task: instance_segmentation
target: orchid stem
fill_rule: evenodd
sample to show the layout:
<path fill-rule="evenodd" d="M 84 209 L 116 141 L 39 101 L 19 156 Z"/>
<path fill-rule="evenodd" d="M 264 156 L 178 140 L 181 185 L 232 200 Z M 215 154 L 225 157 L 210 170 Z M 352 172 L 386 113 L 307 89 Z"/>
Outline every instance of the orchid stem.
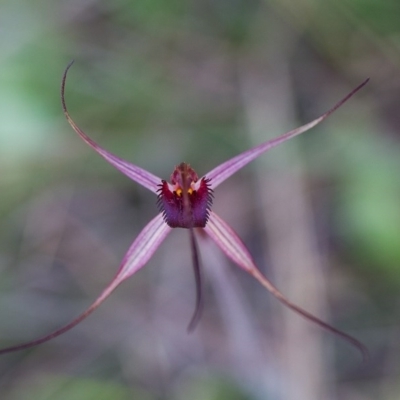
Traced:
<path fill-rule="evenodd" d="M 189 228 L 190 237 L 190 241 L 192 256 L 192 260 L 195 278 L 196 288 L 196 301 L 195 310 L 192 317 L 190 322 L 187 328 L 188 333 L 193 332 L 197 325 L 200 320 L 203 308 L 202 286 L 200 266 L 200 260 L 197 243 L 194 232 L 193 228 Z"/>

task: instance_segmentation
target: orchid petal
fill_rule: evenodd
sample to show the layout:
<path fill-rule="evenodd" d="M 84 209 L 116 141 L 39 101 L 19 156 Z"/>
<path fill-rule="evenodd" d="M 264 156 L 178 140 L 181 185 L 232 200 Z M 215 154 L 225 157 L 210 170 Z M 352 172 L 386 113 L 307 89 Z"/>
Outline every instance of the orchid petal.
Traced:
<path fill-rule="evenodd" d="M 120 282 L 128 278 L 135 273 L 147 263 L 157 249 L 161 244 L 172 229 L 165 223 L 162 215 L 159 214 L 149 222 L 141 232 L 129 249 L 124 257 L 115 279 L 119 279 Z"/>
<path fill-rule="evenodd" d="M 154 193 L 156 194 L 162 179 L 145 170 L 118 157 L 107 151 L 101 147 L 81 130 L 71 118 L 67 110 L 64 94 L 67 74 L 69 69 L 73 63 L 73 60 L 67 67 L 63 75 L 61 89 L 61 98 L 63 110 L 67 120 L 71 126 L 75 131 L 83 140 L 112 165 L 131 179 L 140 184 Z"/>
<path fill-rule="evenodd" d="M 204 229 L 207 233 L 227 256 L 240 267 L 251 275 L 257 280 L 271 293 L 286 306 L 307 319 L 315 323 L 321 327 L 337 335 L 359 349 L 365 361 L 368 357 L 368 351 L 366 347 L 356 339 L 345 333 L 327 324 L 291 302 L 264 276 L 256 266 L 254 261 L 248 250 L 242 241 L 229 225 L 225 222 L 212 211 L 207 224 Z"/>
<path fill-rule="evenodd" d="M 288 132 L 278 137 L 263 143 L 234 157 L 218 166 L 205 175 L 210 181 L 209 185 L 211 189 L 214 189 L 237 171 L 252 161 L 263 153 L 280 144 L 312 128 L 320 123 L 328 117 L 348 100 L 366 84 L 369 80 L 369 78 L 354 89 L 345 97 L 337 103 L 334 107 L 318 118 L 309 123 Z"/>
<path fill-rule="evenodd" d="M 30 348 L 48 341 L 70 330 L 86 318 L 126 279 L 136 272 L 145 265 L 171 230 L 163 221 L 163 217 L 160 214 L 148 223 L 133 243 L 126 254 L 116 275 L 112 281 L 90 307 L 79 316 L 63 327 L 47 335 L 35 340 L 22 344 L 2 349 L 0 349 L 0 354 L 3 354 L 19 350 Z"/>

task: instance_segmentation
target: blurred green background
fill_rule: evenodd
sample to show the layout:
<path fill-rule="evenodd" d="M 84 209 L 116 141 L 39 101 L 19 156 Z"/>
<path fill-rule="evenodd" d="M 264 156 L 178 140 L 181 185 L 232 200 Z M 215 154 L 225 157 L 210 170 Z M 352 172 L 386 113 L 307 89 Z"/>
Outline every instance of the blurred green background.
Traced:
<path fill-rule="evenodd" d="M 233 155 L 317 117 L 369 76 L 370 83 L 322 125 L 261 157 L 216 190 L 214 209 L 238 231 L 262 269 L 291 300 L 362 341 L 369 347 L 371 360 L 363 365 L 356 350 L 287 310 L 206 241 L 201 241 L 206 303 L 203 318 L 194 334 L 185 333 L 194 305 L 194 284 L 186 231 L 175 230 L 145 268 L 123 285 L 89 318 L 67 334 L 36 348 L 0 357 L 0 391 L 2 399 L 146 399 L 238 400 L 243 399 L 303 400 L 324 399 L 398 399 L 400 391 L 399 305 L 400 301 L 400 159 L 398 103 L 400 99 L 400 3 L 396 0 L 296 0 L 166 0 L 93 0 L 53 1 L 2 0 L 0 7 L 0 346 L 4 347 L 32 339 L 60 327 L 86 308 L 111 280 L 129 244 L 157 211 L 153 195 L 115 170 L 78 138 L 64 119 L 58 91 L 63 70 L 71 59 L 76 59 L 67 81 L 66 98 L 72 118 L 94 139 L 110 151 L 167 180 L 176 164 L 186 160 L 201 175 Z"/>

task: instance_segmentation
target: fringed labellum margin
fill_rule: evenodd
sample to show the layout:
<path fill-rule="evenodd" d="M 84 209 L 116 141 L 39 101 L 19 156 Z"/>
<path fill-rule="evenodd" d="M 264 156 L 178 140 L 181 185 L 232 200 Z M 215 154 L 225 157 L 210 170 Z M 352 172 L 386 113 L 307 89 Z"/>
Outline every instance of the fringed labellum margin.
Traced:
<path fill-rule="evenodd" d="M 209 179 L 205 178 L 198 179 L 196 172 L 191 168 L 189 164 L 181 163 L 175 169 L 171 175 L 171 184 L 163 180 L 158 191 L 158 199 L 157 203 L 166 223 L 172 228 L 204 228 L 208 220 L 213 198 L 213 194 L 209 184 Z"/>

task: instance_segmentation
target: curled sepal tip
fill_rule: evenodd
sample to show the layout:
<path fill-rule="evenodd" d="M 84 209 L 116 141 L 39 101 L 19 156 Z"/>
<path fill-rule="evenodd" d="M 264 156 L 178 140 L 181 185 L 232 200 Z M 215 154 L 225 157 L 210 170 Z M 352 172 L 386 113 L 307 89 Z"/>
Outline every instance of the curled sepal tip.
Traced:
<path fill-rule="evenodd" d="M 159 184 L 162 179 L 145 170 L 114 155 L 100 146 L 84 132 L 79 127 L 72 119 L 68 112 L 65 100 L 65 87 L 68 70 L 72 65 L 74 61 L 71 61 L 66 68 L 63 75 L 61 85 L 61 99 L 63 111 L 67 120 L 70 125 L 79 136 L 91 147 L 107 161 L 121 172 L 133 180 L 154 193 L 157 193 Z"/>
<path fill-rule="evenodd" d="M 345 340 L 359 350 L 365 363 L 369 358 L 369 354 L 367 349 L 361 342 L 349 335 L 335 328 L 319 319 L 305 310 L 292 303 L 260 272 L 245 245 L 231 227 L 227 224 L 219 217 L 211 211 L 208 223 L 205 229 L 207 233 L 228 257 L 241 268 L 253 276 L 265 288 L 281 302 L 290 309 L 321 327 Z"/>

